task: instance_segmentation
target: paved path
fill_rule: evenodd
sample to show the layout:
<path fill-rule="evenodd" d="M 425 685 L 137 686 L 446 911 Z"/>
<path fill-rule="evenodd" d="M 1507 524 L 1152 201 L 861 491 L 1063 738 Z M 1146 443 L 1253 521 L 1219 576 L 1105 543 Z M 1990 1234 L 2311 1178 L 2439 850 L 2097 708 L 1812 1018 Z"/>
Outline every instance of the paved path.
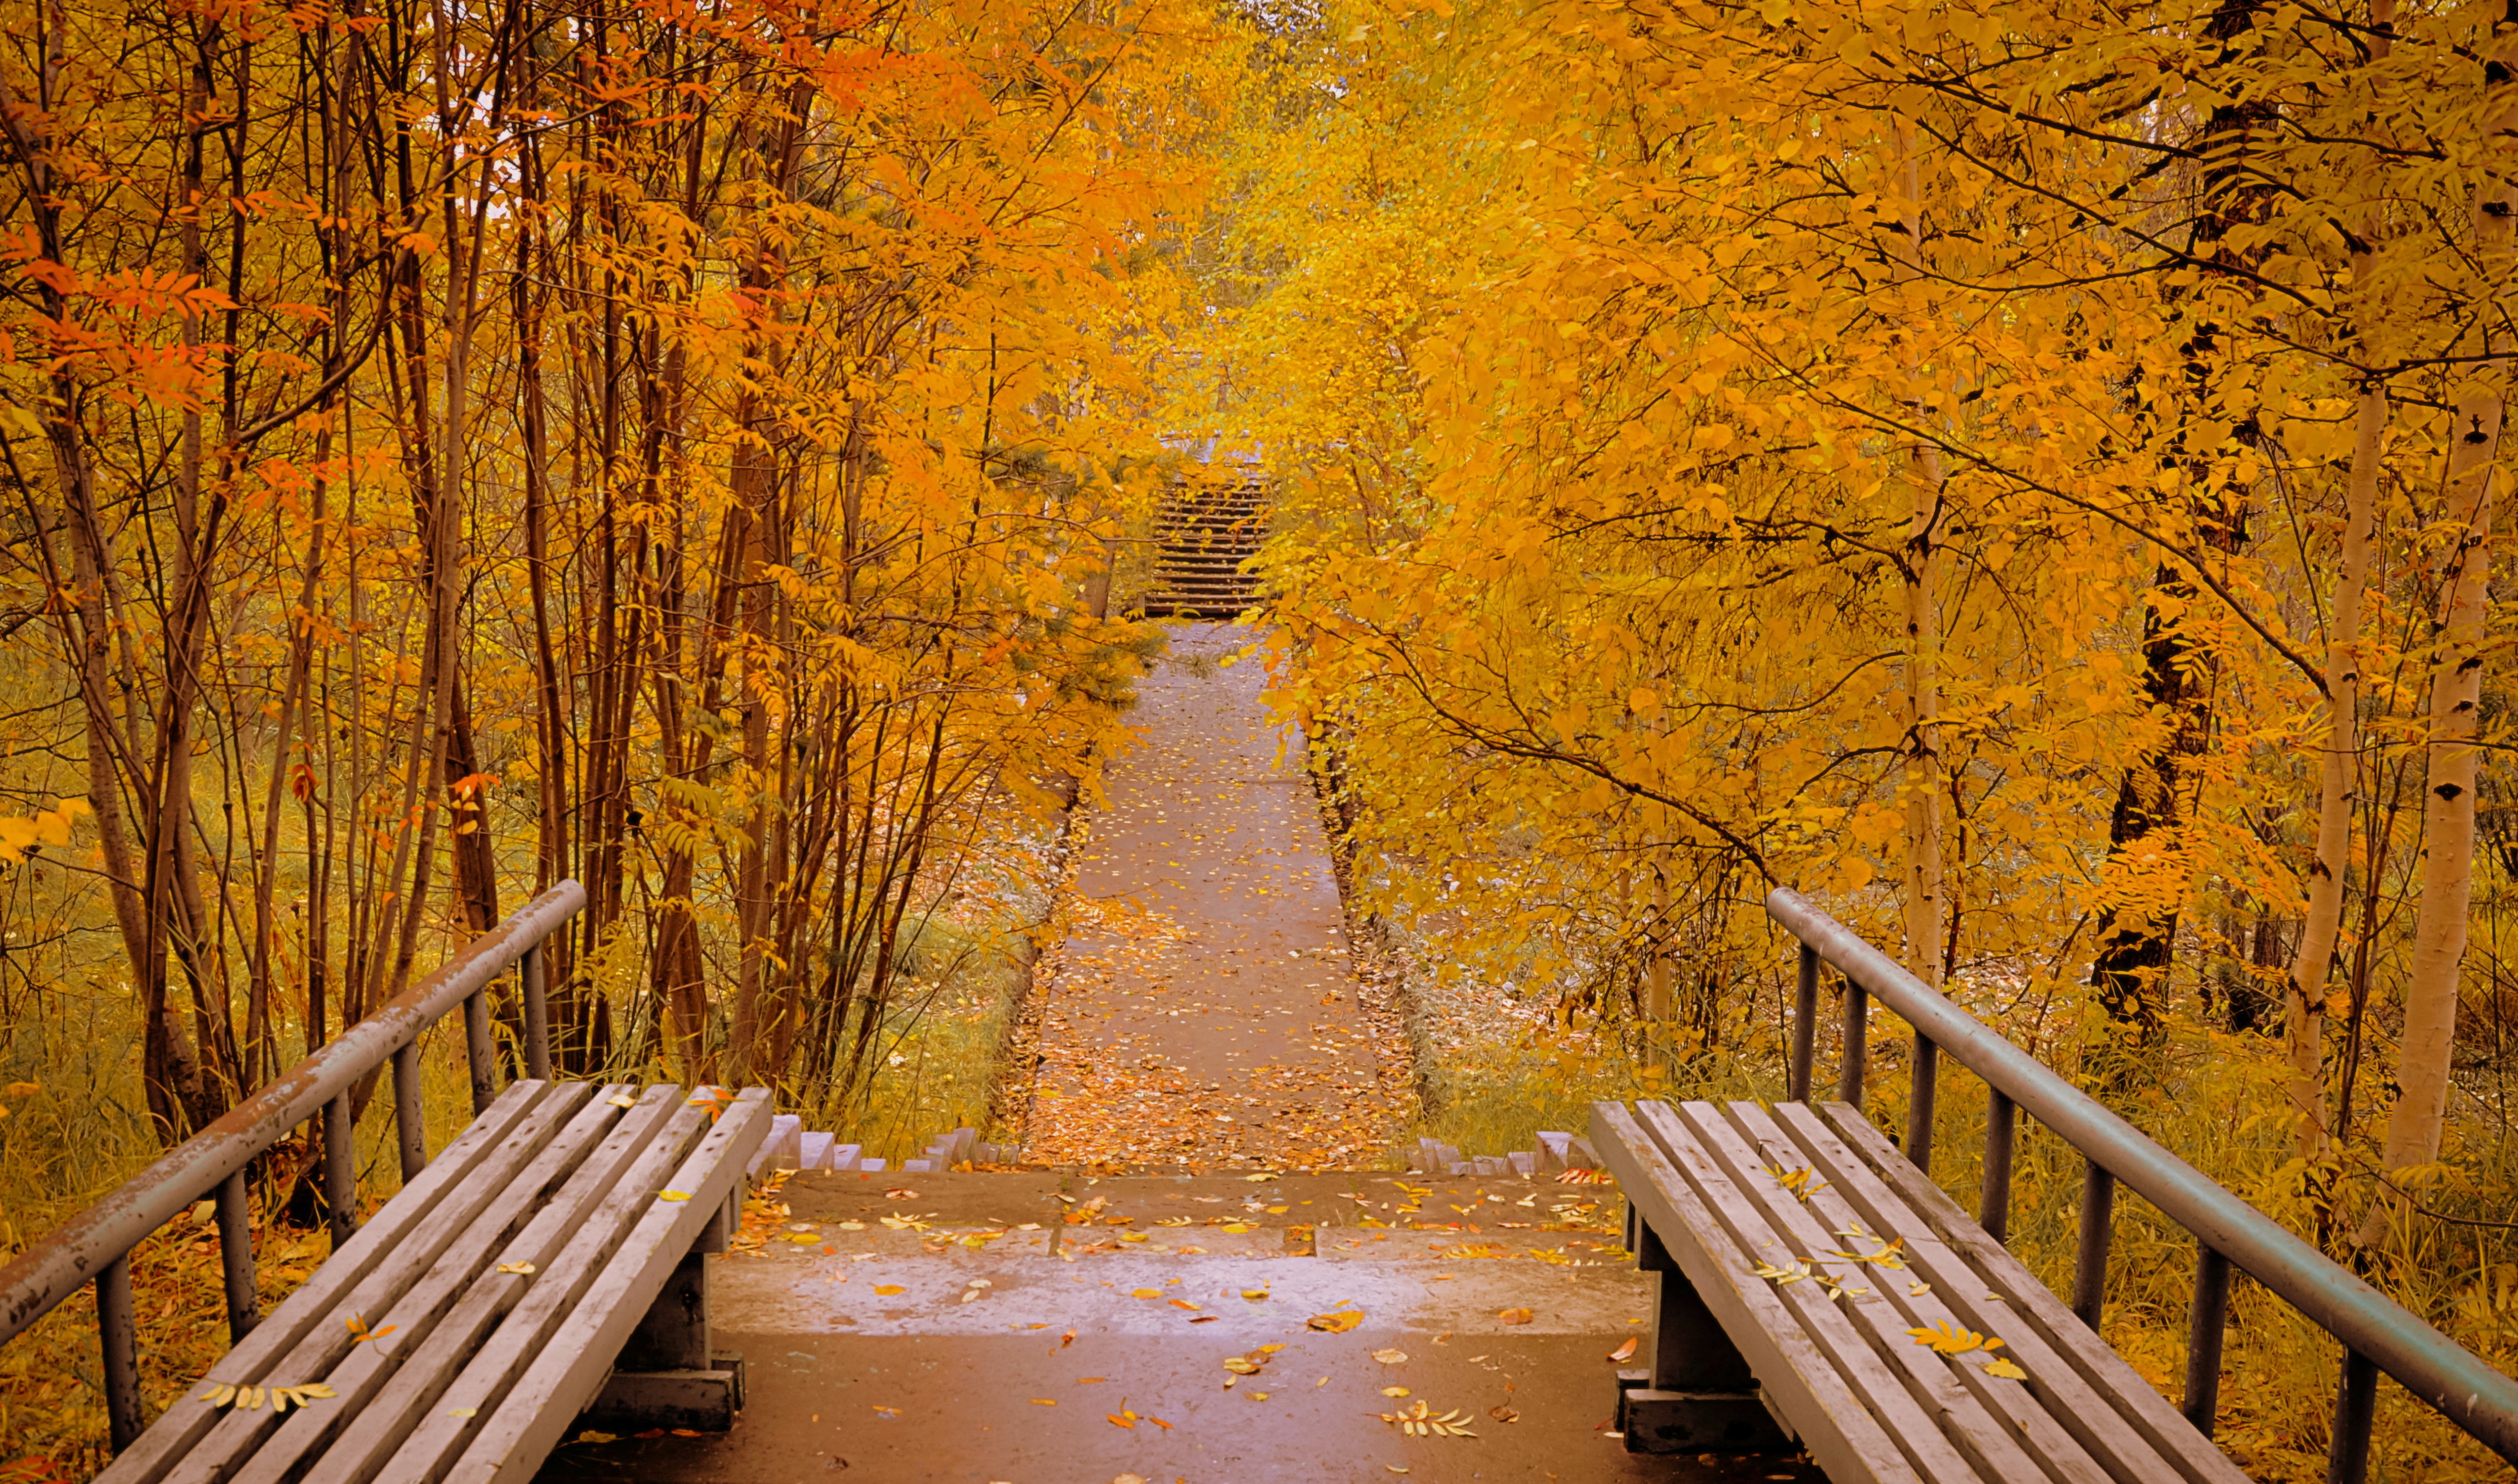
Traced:
<path fill-rule="evenodd" d="M 1469 1481 L 1817 1481 L 1816 1471 L 1776 1459 L 1639 1458 L 1610 1432 L 1619 1344 L 1646 1332 L 1648 1281 L 1616 1246 L 1621 1200 L 1613 1188 L 1513 1180 L 1425 1179 L 1364 1173 L 1103 1179 L 1067 1174 L 800 1175 L 751 1220 L 736 1251 L 711 1262 L 716 1347 L 745 1355 L 749 1403 L 733 1433 L 717 1437 L 646 1436 L 562 1448 L 544 1481 L 638 1480 L 640 1484 L 905 1484 L 909 1481 L 1030 1484 L 1465 1484 Z M 1474 1438 L 1410 1438 L 1382 1418 L 1422 1401 L 1436 1414 L 1462 1413 Z M 1344 1333 L 1309 1329 L 1310 1317 L 1341 1310 L 1364 1316 Z M 1257 1375 L 1235 1375 L 1224 1360 L 1257 1354 Z"/>
<path fill-rule="evenodd" d="M 1141 743 L 1109 771 L 1107 804 L 1084 815 L 1073 928 L 1049 983 L 1038 1051 L 1043 1056 L 1023 1152 L 1027 1163 L 1187 1167 L 1237 1163 L 1327 1167 L 1379 1163 L 1396 1132 L 1343 937 L 1343 912 L 1298 734 L 1273 720 L 1260 699 L 1265 667 L 1254 657 L 1226 668 L 1215 662 L 1251 642 L 1250 632 L 1216 623 L 1175 626 L 1170 653 L 1139 687 Z"/>
<path fill-rule="evenodd" d="M 1608 1185 L 1378 1174 L 1395 1130 L 1343 942 L 1339 897 L 1300 756 L 1261 710 L 1259 665 L 1213 666 L 1245 633 L 1201 624 L 1176 631 L 1172 655 L 1142 689 L 1146 745 L 1112 769 L 1108 805 L 1087 816 L 1073 931 L 1048 986 L 1024 1172 L 800 1175 L 751 1206 L 742 1241 L 709 1265 L 716 1349 L 744 1355 L 749 1402 L 732 1434 L 716 1437 L 646 1435 L 564 1447 L 543 1473 L 548 1483 L 849 1484 L 1391 1484 L 1816 1480 L 1816 1472 L 1781 1460 L 1628 1456 L 1612 1427 L 1619 1346 L 1646 1332 L 1652 1284 L 1618 1247 L 1623 1199 Z M 1410 1438 L 1385 1418 L 1418 1405 L 1463 1418 L 1473 1438 Z M 1360 1312 L 1352 1330 L 1312 1329 L 1312 1316 Z"/>

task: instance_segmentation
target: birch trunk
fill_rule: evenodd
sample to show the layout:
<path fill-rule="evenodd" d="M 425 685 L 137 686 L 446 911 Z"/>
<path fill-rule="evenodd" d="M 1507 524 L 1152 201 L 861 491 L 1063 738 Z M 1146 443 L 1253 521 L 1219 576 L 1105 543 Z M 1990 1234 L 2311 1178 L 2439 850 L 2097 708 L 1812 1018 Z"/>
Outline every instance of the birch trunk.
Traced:
<path fill-rule="evenodd" d="M 2302 1157 L 2315 1157 L 2328 1147 L 2330 1124 L 2325 1101 L 2323 1058 L 2327 981 L 2339 933 L 2353 812 L 2358 804 L 2359 642 L 2388 401 L 2383 383 L 2364 384 L 2357 404 L 2355 452 L 2348 481 L 2346 518 L 2339 555 L 2341 563 L 2324 669 L 2327 691 L 2327 736 L 2322 756 L 2318 826 L 2310 871 L 2309 904 L 2302 938 L 2286 985 L 2286 1040 L 2291 1103 L 2299 1117 L 2295 1143 Z M 2353 283 L 2366 291 L 2374 283 L 2372 239 L 2379 228 L 2379 214 L 2371 210 L 2363 220 L 2364 240 L 2352 253 Z M 2368 46 L 2372 65 L 2391 51 L 2395 0 L 2373 0 Z M 2364 362 L 2380 318 L 2373 300 L 2359 306 Z"/>
<path fill-rule="evenodd" d="M 2440 611 L 2436 622 L 2424 810 L 2422 877 L 2397 1077 L 2400 1095 L 2391 1113 L 2382 1157 L 2389 1173 L 2434 1162 L 2440 1152 L 2470 908 L 2476 815 L 2478 712 L 2489 609 L 2490 559 L 2498 448 L 2511 338 L 2496 311 L 2484 333 L 2487 354 L 2456 400 L 2445 480 L 2455 542 L 2439 566 Z M 2496 171 L 2476 187 L 2473 228 L 2475 253 L 2486 292 L 2496 298 L 2506 285 L 2518 192 Z M 2404 1206 L 2401 1195 L 2385 1188 L 2369 1207 L 2360 1234 L 2365 1244 L 2380 1241 Z M 2487 72 L 2505 79 L 2518 56 L 2518 28 L 2502 25 L 2494 41 Z M 2510 83 L 2496 80 L 2489 133 L 2500 139 L 2514 121 Z"/>

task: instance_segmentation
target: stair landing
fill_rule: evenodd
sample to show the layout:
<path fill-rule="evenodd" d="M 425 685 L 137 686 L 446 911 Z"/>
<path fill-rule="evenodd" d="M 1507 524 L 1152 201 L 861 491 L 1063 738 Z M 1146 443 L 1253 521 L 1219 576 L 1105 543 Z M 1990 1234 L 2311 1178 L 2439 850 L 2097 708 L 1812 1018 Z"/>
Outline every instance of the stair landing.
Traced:
<path fill-rule="evenodd" d="M 718 1347 L 746 1355 L 748 1407 L 730 1435 L 632 1437 L 561 1449 L 543 1478 L 687 1484 L 939 1480 L 1045 1484 L 1380 1480 L 1817 1480 L 1816 1471 L 1782 1459 L 1645 1458 L 1627 1454 L 1611 1423 L 1619 1345 L 1645 1332 L 1649 1281 L 1618 1247 L 1619 1196 L 1611 1185 L 1362 1173 L 1113 1178 L 1029 1173 L 795 1176 L 750 1222 L 740 1249 L 711 1261 Z M 1409 1437 L 1380 1418 L 1422 1400 L 1437 1415 L 1458 1410 L 1475 1437 Z M 1309 1328 L 1310 1317 L 1344 1310 L 1365 1318 L 1343 1333 Z M 1236 1375 L 1223 1361 L 1270 1346 L 1255 1375 Z"/>

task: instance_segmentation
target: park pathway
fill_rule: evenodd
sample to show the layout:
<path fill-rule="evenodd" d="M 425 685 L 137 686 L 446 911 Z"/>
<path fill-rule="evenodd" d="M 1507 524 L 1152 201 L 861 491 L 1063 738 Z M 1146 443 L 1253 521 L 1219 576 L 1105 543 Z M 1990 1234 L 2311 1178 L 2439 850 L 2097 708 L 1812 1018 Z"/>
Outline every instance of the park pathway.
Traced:
<path fill-rule="evenodd" d="M 1616 1374 L 1645 1338 L 1652 1282 L 1620 1247 L 1622 1198 L 1586 1172 L 1542 1179 L 1389 1173 L 1404 1063 L 1375 1042 L 1396 1029 L 1350 967 L 1338 892 L 1299 747 L 1261 707 L 1259 662 L 1220 665 L 1249 632 L 1199 623 L 1175 629 L 1171 652 L 1141 689 L 1144 744 L 1111 770 L 1107 802 L 1078 820 L 1080 863 L 1068 941 L 1044 976 L 1039 1073 L 1020 1170 L 797 1173 L 755 1196 L 732 1250 L 709 1262 L 716 1350 L 742 1354 L 748 1402 L 731 1434 L 586 1435 L 552 1458 L 541 1484 L 1363 1484 L 1407 1475 L 1410 1484 L 1814 1482 L 1815 1472 L 1788 1460 L 1630 1456 L 1614 1430 Z M 1399 1424 L 1421 1408 L 1466 1435 L 1413 1436 Z"/>
<path fill-rule="evenodd" d="M 1250 630 L 1199 622 L 1174 627 L 1170 651 L 1139 688 L 1140 744 L 1109 769 L 1106 804 L 1083 814 L 1069 938 L 1045 982 L 1037 1079 L 1023 1147 L 1026 1163 L 1150 1169 L 1278 1166 L 1325 1169 L 1376 1162 L 1397 1133 L 1387 1085 L 1404 1077 L 1391 1025 L 1376 1026 L 1344 940 L 1344 915 L 1297 729 L 1278 722 L 1261 700 L 1265 667 L 1256 656 L 1225 663 L 1251 643 Z"/>

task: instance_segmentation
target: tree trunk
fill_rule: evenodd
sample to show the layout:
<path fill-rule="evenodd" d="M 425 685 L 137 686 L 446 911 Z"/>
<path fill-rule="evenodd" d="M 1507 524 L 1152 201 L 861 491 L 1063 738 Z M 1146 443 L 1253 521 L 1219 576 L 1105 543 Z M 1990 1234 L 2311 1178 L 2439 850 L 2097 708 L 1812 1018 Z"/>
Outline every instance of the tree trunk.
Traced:
<path fill-rule="evenodd" d="M 2445 481 L 2455 539 L 2438 568 L 2441 609 L 2435 622 L 2424 811 L 2422 876 L 2398 1069 L 2399 1097 L 2389 1119 L 2382 1159 L 2390 1173 L 2434 1162 L 2440 1153 L 2470 914 L 2479 754 L 2476 745 L 2489 613 L 2489 578 L 2498 445 L 2512 338 L 2496 317 L 2483 331 L 2486 354 L 2457 397 Z M 2517 196 L 2505 175 L 2497 172 L 2475 189 L 2473 246 L 2484 284 L 2496 295 L 2508 272 Z M 2486 71 L 2493 91 L 2488 137 L 2505 140 L 2513 111 L 2511 67 L 2518 63 L 2518 26 L 2497 26 Z M 2384 1239 L 2402 1198 L 2384 1192 L 2371 1202 L 2360 1234 L 2365 1244 Z"/>

